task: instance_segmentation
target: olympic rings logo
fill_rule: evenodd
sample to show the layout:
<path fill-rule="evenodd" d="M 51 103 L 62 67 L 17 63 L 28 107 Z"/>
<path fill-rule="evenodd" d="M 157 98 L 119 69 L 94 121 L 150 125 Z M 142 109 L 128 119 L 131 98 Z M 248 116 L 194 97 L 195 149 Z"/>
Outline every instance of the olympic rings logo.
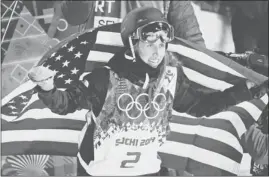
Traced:
<path fill-rule="evenodd" d="M 147 97 L 149 101 L 149 95 L 145 93 L 143 93 L 137 96 L 135 100 L 129 93 L 123 93 L 123 94 L 119 96 L 117 102 L 118 108 L 122 111 L 126 113 L 127 117 L 134 120 L 138 118 L 144 113 L 144 116 L 148 119 L 153 119 L 157 117 L 161 111 L 163 111 L 166 107 L 167 102 L 166 97 L 163 93 L 158 93 L 150 103 L 149 102 L 144 105 L 144 108 L 140 102 L 139 104 L 139 98 L 141 98 L 143 96 Z M 152 104 L 154 108 L 157 113 L 153 116 L 148 116 L 146 112 L 150 109 L 150 104 Z M 121 107 L 120 105 L 120 101 L 124 101 L 124 100 L 123 96 L 124 97 L 130 98 L 131 102 L 127 103 L 126 107 Z M 129 111 L 133 109 L 135 107 L 139 112 L 139 114 L 138 115 L 134 117 L 130 116 Z M 160 100 L 162 103 L 164 99 L 165 104 L 162 106 L 157 102 L 156 102 L 158 98 L 162 97 L 165 98 Z M 127 100 L 126 98 L 125 100 Z"/>

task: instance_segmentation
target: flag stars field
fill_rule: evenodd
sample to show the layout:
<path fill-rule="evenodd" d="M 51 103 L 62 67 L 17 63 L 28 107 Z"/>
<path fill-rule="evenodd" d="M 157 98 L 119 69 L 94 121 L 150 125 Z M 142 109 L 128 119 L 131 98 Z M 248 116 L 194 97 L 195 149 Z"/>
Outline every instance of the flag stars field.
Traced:
<path fill-rule="evenodd" d="M 62 68 L 63 67 L 68 67 L 68 65 L 70 62 L 66 60 L 63 64 Z"/>
<path fill-rule="evenodd" d="M 81 57 L 82 53 L 81 54 L 79 50 L 75 55 L 75 58 L 80 58 Z"/>
<path fill-rule="evenodd" d="M 72 70 L 71 71 L 72 74 L 77 74 L 79 70 L 75 68 Z"/>
<path fill-rule="evenodd" d="M 79 44 L 83 44 L 85 45 L 89 42 L 86 41 L 84 41 Z"/>
<path fill-rule="evenodd" d="M 14 115 L 18 114 L 18 112 L 13 111 L 10 113 Z"/>
<path fill-rule="evenodd" d="M 8 103 L 10 104 L 15 103 L 15 102 L 16 101 L 12 100 Z"/>
<path fill-rule="evenodd" d="M 52 53 L 53 54 L 49 57 L 51 58 L 55 56 L 56 52 Z"/>
<path fill-rule="evenodd" d="M 62 48 L 63 48 L 67 47 L 67 43 L 61 47 Z"/>
<path fill-rule="evenodd" d="M 27 102 L 23 102 L 20 104 L 26 105 L 29 103 Z"/>
<path fill-rule="evenodd" d="M 71 84 L 72 81 L 69 77 L 66 81 L 65 79 L 65 84 Z"/>
<path fill-rule="evenodd" d="M 74 46 L 70 46 L 72 47 L 68 48 L 68 52 L 73 52 L 73 51 L 75 47 Z"/>
<path fill-rule="evenodd" d="M 61 58 L 64 56 L 59 55 L 56 57 L 56 61 L 61 60 Z"/>
<path fill-rule="evenodd" d="M 13 110 L 14 109 L 15 109 L 17 108 L 11 105 L 9 106 L 8 107 Z"/>
<path fill-rule="evenodd" d="M 60 74 L 57 78 L 63 78 L 65 75 L 64 74 Z"/>
<path fill-rule="evenodd" d="M 22 95 L 18 96 L 24 100 L 29 98 L 25 97 L 27 96 Z"/>

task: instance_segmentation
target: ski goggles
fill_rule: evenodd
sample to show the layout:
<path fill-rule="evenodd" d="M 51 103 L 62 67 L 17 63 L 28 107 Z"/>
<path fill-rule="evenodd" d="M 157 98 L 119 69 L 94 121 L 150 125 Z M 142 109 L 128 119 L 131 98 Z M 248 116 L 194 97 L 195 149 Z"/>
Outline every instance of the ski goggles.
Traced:
<path fill-rule="evenodd" d="M 150 43 L 154 43 L 159 39 L 161 39 L 161 41 L 166 43 L 172 41 L 174 38 L 174 27 L 165 22 L 151 22 L 153 23 L 149 23 L 138 28 L 134 34 L 134 39 L 138 39 L 141 41 Z"/>

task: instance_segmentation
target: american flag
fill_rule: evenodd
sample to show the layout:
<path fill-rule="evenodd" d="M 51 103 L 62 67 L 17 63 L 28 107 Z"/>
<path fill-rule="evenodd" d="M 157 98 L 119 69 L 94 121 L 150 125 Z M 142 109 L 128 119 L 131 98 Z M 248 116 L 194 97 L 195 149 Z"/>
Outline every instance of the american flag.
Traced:
<path fill-rule="evenodd" d="M 240 142 L 241 137 L 251 124 L 257 120 L 268 101 L 268 96 L 264 95 L 261 99 L 257 99 L 241 103 L 211 117 L 198 119 L 187 114 L 174 112 L 174 116 L 171 123 L 171 132 L 166 143 L 164 143 L 159 153 L 163 162 L 163 166 L 181 171 L 187 171 L 192 174 L 197 175 L 237 175 L 242 158 L 243 152 Z M 2 155 L 29 154 L 42 154 L 72 156 L 76 156 L 78 149 L 78 136 L 85 122 L 85 115 L 88 110 L 81 110 L 65 116 L 54 114 L 38 99 L 37 94 L 32 90 L 35 86 L 32 82 L 28 81 L 20 86 L 8 95 L 2 101 Z M 56 86 L 64 90 L 82 78 L 84 74 L 90 72 L 95 67 L 104 65 L 114 54 L 122 48 L 122 43 L 119 32 L 120 23 L 115 25 L 104 26 L 96 29 L 72 36 L 58 45 L 58 47 L 51 51 L 43 57 L 39 64 L 56 71 Z M 182 39 L 178 38 L 173 43 L 169 44 L 168 50 L 174 53 L 182 61 L 184 71 L 188 77 L 192 82 L 192 86 L 198 89 L 205 89 L 209 91 L 223 90 L 232 86 L 247 78 L 260 83 L 268 78 L 262 76 L 239 65 L 226 58 L 206 49 L 200 47 Z"/>

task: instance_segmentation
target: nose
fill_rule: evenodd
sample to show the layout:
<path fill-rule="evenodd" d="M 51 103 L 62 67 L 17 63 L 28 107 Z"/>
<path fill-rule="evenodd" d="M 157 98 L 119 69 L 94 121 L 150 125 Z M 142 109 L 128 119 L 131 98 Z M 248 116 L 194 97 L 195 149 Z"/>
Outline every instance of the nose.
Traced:
<path fill-rule="evenodd" d="M 160 51 L 160 50 L 156 44 L 154 47 L 154 52 L 153 56 L 156 57 L 157 57 Z"/>

